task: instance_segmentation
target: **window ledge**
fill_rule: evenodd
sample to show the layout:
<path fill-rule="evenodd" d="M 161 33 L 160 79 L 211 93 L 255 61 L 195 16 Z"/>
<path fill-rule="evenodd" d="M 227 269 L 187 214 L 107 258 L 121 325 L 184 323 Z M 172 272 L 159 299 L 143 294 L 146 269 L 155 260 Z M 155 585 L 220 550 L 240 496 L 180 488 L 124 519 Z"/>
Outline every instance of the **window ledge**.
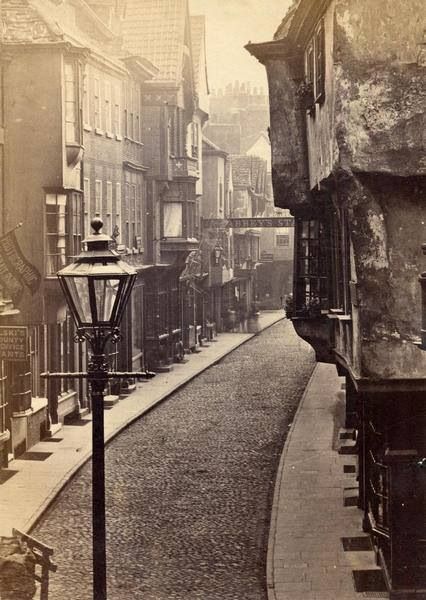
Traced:
<path fill-rule="evenodd" d="M 111 139 L 115 138 L 114 137 L 113 133 L 108 131 L 106 133 L 106 137 L 110 138 Z"/>
<path fill-rule="evenodd" d="M 105 132 L 102 130 L 98 128 L 95 128 L 95 134 L 102 136 L 103 136 Z"/>
<path fill-rule="evenodd" d="M 125 140 L 130 142 L 138 146 L 142 147 L 144 146 L 143 142 L 141 142 L 127 136 L 125 136 Z"/>
<path fill-rule="evenodd" d="M 327 316 L 330 319 L 337 319 L 339 315 L 343 315 L 344 313 L 343 309 L 337 308 L 330 308 L 328 313 Z"/>
<path fill-rule="evenodd" d="M 121 135 L 117 134 L 116 133 L 116 137 L 115 135 L 117 141 L 122 141 L 123 139 L 123 137 Z"/>
<path fill-rule="evenodd" d="M 88 132 L 91 132 L 92 131 L 92 127 L 88 124 L 84 124 L 83 127 L 84 130 Z"/>

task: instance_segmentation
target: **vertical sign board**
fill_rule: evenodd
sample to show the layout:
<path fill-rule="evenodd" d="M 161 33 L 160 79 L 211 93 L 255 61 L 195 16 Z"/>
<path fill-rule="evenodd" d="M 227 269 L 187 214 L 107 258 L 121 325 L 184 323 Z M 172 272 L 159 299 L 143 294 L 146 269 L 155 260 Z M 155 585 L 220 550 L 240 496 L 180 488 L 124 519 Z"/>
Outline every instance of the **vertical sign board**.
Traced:
<path fill-rule="evenodd" d="M 11 361 L 23 361 L 28 359 L 28 328 L 21 326 L 0 326 L 0 359 Z"/>

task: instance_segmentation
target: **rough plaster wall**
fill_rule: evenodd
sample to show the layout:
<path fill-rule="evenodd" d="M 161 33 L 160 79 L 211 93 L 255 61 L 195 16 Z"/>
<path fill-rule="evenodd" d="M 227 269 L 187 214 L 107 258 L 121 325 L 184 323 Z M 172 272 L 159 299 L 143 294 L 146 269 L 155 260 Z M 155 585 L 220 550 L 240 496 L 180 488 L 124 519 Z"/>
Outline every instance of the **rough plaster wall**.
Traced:
<path fill-rule="evenodd" d="M 293 76 L 288 65 L 282 61 L 271 60 L 266 63 L 269 85 L 271 134 L 272 162 L 272 175 L 275 205 L 282 207 L 291 207 L 305 204 L 309 197 L 309 190 L 306 143 L 306 128 L 305 117 L 299 106 L 296 92 L 298 83 L 293 80 Z"/>
<path fill-rule="evenodd" d="M 426 174 L 426 162 L 424 153 L 425 131 L 424 107 L 426 103 L 425 70 L 418 62 L 423 33 L 421 22 L 426 16 L 426 4 L 421 0 L 410 0 L 409 11 L 405 1 L 385 0 L 360 0 L 356 5 L 348 0 L 337 0 L 335 6 L 334 73 L 336 84 L 336 126 L 335 135 L 340 154 L 340 165 L 355 171 L 390 173 L 403 176 Z"/>
<path fill-rule="evenodd" d="M 421 244 L 426 238 L 426 196 L 419 177 L 426 174 L 424 143 L 425 69 L 417 61 L 423 36 L 422 22 L 426 12 L 424 1 L 410 0 L 410 11 L 405 3 L 389 0 L 360 0 L 356 5 L 348 0 L 335 0 L 334 75 L 336 83 L 335 139 L 339 152 L 339 163 L 335 171 L 339 181 L 340 200 L 348 205 L 360 304 L 358 315 L 361 350 L 360 370 L 363 376 L 386 378 L 425 377 L 426 357 L 412 342 L 419 336 L 421 303 L 418 276 L 422 268 Z M 342 178 L 340 168 L 345 171 L 347 177 Z"/>
<path fill-rule="evenodd" d="M 334 102 L 335 94 L 334 90 L 333 49 L 334 12 L 332 3 L 324 16 L 325 40 L 325 60 L 326 64 L 325 79 L 325 98 L 323 104 L 317 103 L 312 114 L 306 114 L 306 124 L 308 136 L 309 167 L 310 187 L 313 188 L 329 176 L 338 158 L 338 153 L 335 142 L 334 131 Z"/>
<path fill-rule="evenodd" d="M 360 374 L 365 377 L 388 378 L 424 377 L 426 366 L 426 355 L 412 343 L 419 337 L 421 305 L 418 277 L 422 266 L 420 247 L 426 233 L 425 220 L 425 191 L 424 182 L 393 177 L 346 174 L 340 174 L 340 200 L 346 202 L 349 210 L 350 233 L 354 251 L 354 263 L 357 279 L 359 303 L 358 318 L 361 347 Z"/>

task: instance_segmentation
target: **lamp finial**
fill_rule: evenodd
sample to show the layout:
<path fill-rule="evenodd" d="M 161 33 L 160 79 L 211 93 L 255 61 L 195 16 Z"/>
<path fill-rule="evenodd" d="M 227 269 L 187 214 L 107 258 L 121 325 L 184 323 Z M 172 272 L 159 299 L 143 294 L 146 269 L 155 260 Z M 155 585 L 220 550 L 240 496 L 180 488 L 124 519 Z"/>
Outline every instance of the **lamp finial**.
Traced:
<path fill-rule="evenodd" d="M 91 220 L 91 226 L 94 231 L 94 235 L 99 235 L 103 225 L 103 221 L 98 217 L 96 217 Z"/>

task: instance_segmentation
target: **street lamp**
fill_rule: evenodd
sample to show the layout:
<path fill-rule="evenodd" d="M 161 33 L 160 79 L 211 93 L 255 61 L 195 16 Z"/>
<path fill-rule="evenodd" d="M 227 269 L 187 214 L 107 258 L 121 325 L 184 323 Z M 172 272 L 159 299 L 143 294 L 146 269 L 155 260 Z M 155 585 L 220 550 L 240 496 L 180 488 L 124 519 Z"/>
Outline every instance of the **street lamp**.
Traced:
<path fill-rule="evenodd" d="M 220 265 L 220 260 L 222 256 L 223 249 L 219 242 L 215 245 L 213 252 L 214 262 L 215 267 Z"/>
<path fill-rule="evenodd" d="M 77 258 L 75 262 L 67 266 L 57 273 L 64 294 L 77 327 L 77 340 L 89 342 L 92 352 L 87 371 L 87 378 L 90 384 L 92 411 L 92 502 L 93 536 L 93 596 L 95 600 L 106 600 L 105 481 L 104 452 L 104 410 L 103 401 L 105 388 L 109 377 L 115 374 L 109 374 L 105 351 L 108 340 L 115 342 L 120 338 L 119 326 L 136 278 L 136 270 L 122 261 L 117 253 L 109 248 L 110 237 L 101 233 L 103 223 L 98 217 L 90 221 L 94 232 L 83 242 L 88 246 Z"/>

